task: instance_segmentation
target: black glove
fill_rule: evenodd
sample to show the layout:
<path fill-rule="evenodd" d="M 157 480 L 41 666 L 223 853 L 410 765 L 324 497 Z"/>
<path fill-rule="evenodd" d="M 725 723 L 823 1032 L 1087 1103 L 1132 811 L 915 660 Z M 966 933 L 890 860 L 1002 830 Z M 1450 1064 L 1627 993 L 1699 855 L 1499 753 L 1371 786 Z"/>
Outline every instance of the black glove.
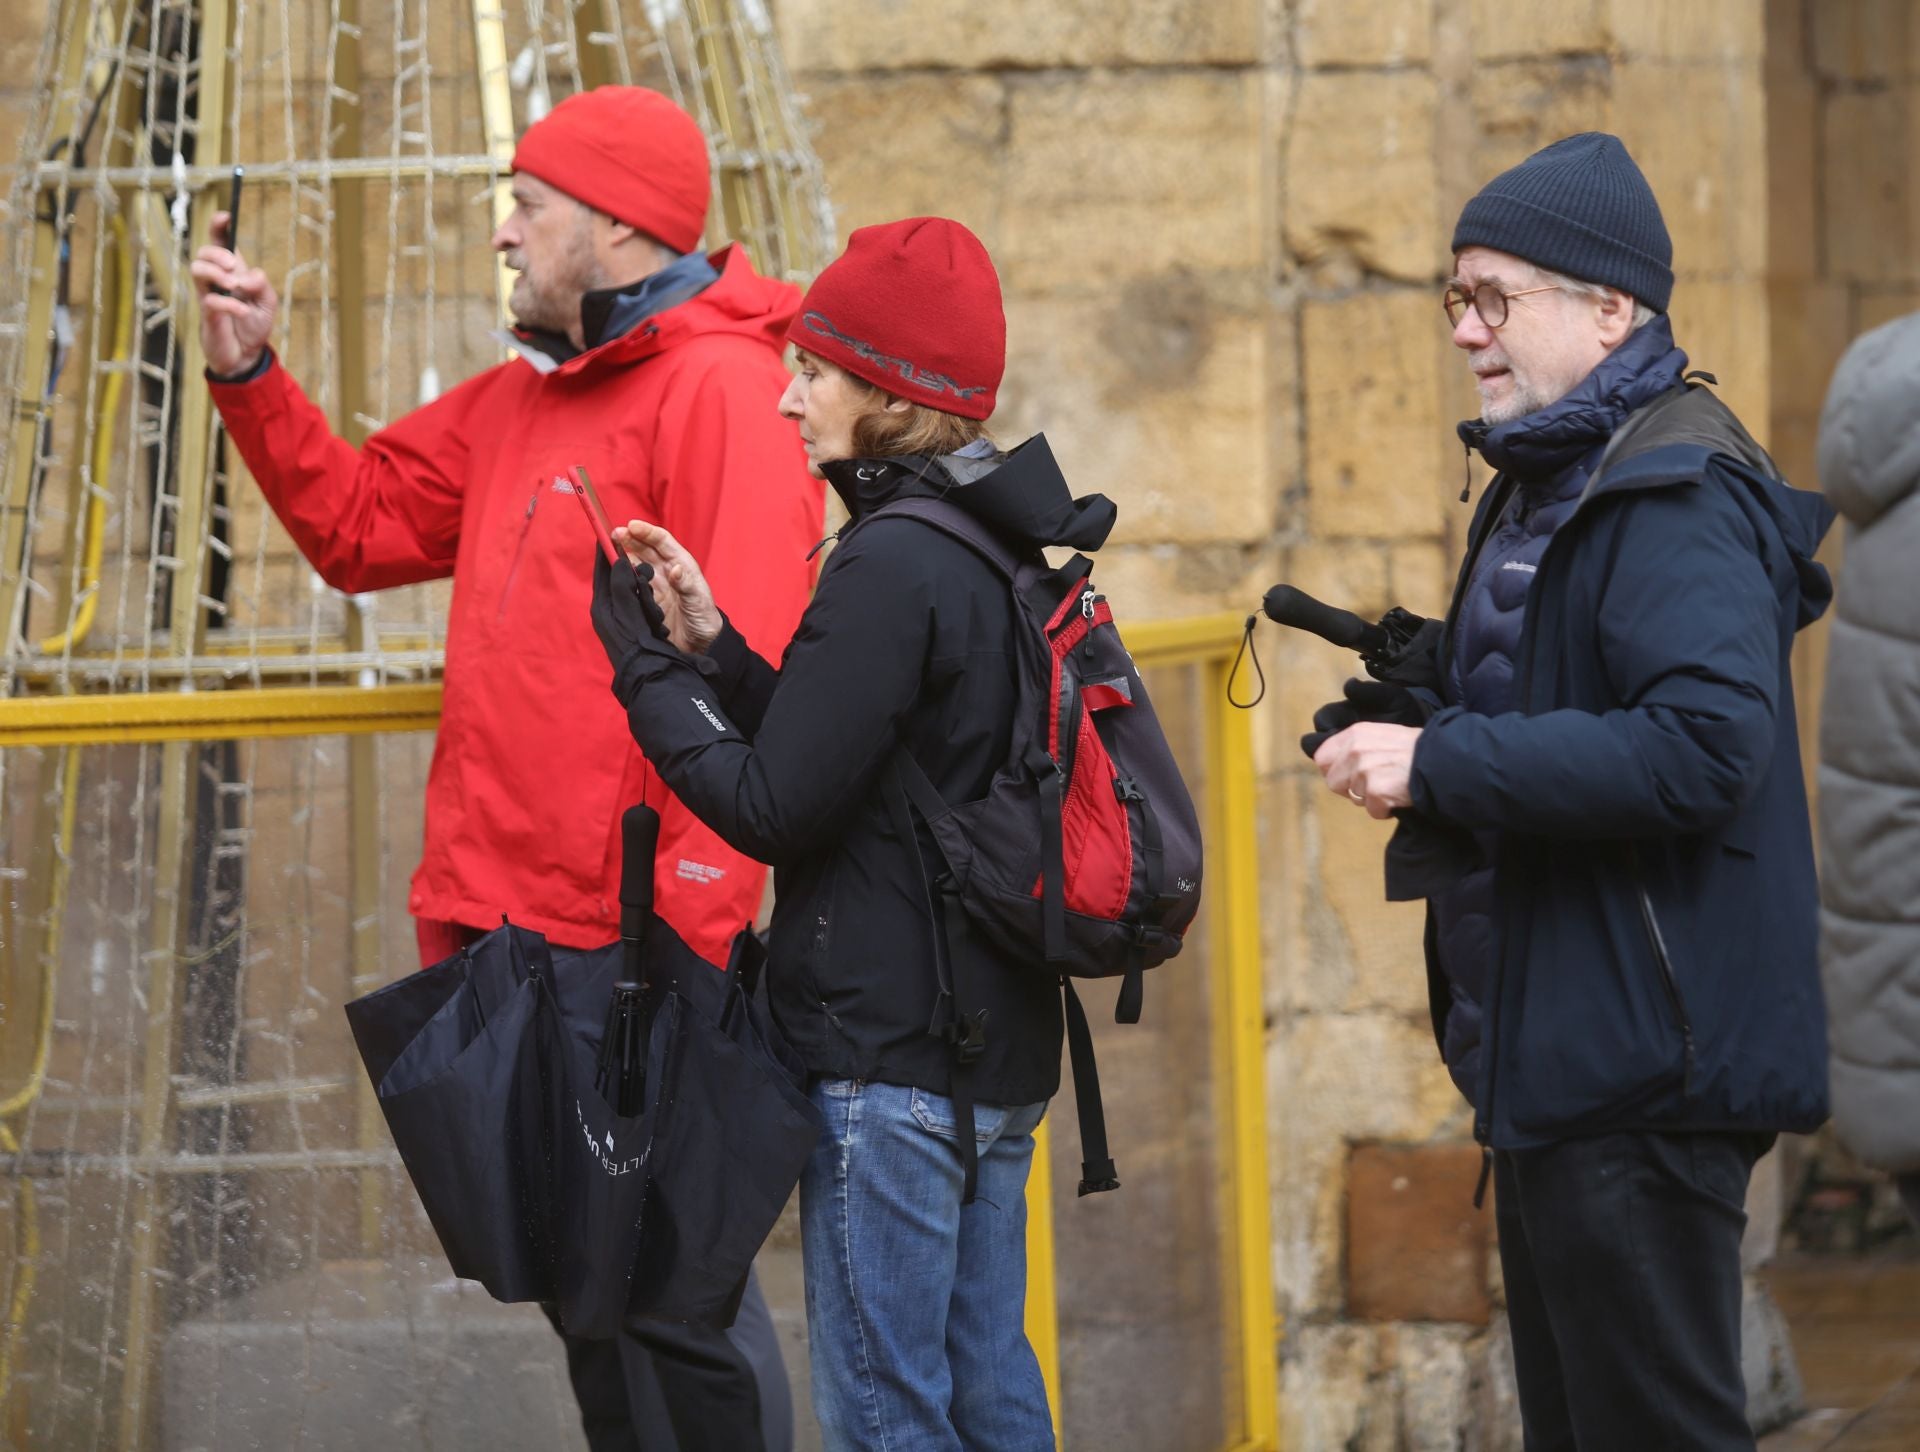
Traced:
<path fill-rule="evenodd" d="M 1311 760 L 1328 738 L 1360 722 L 1371 722 L 1421 727 L 1432 713 L 1433 707 L 1407 686 L 1354 677 L 1345 683 L 1343 699 L 1323 706 L 1313 716 L 1315 730 L 1301 737 L 1301 748 Z"/>
<path fill-rule="evenodd" d="M 602 550 L 595 548 L 591 617 L 593 626 L 614 669 L 613 691 L 623 706 L 629 705 L 645 674 L 645 656 L 659 652 L 663 644 L 667 652 L 676 654 L 668 640 L 664 616 L 651 591 L 652 568 L 648 563 L 611 565 Z"/>
<path fill-rule="evenodd" d="M 1366 669 L 1375 680 L 1400 686 L 1439 691 L 1441 683 L 1438 653 L 1445 626 L 1444 619 L 1418 617 L 1396 606 L 1380 623 L 1389 630 L 1394 642 L 1385 652 L 1363 658 Z"/>

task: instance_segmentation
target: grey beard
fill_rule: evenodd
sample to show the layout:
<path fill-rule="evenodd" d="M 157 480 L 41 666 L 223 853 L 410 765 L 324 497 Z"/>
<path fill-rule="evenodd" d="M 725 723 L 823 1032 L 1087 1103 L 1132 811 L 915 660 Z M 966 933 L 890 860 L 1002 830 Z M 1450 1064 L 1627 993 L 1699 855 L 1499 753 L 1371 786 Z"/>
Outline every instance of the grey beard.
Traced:
<path fill-rule="evenodd" d="M 1520 418 L 1545 407 L 1564 396 L 1564 392 L 1548 398 L 1532 387 L 1520 385 L 1516 382 L 1515 390 L 1503 403 L 1483 405 L 1482 421 L 1490 425 L 1497 425 Z"/>

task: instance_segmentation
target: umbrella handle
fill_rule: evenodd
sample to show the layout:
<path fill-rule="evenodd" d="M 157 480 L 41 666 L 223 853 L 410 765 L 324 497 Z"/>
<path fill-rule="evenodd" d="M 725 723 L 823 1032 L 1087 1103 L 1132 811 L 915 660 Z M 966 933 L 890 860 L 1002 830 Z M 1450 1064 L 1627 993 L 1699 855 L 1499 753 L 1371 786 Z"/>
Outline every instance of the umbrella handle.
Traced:
<path fill-rule="evenodd" d="M 626 978 L 643 982 L 640 954 L 646 931 L 646 925 L 654 907 L 654 868 L 661 819 L 654 809 L 642 803 L 629 807 L 622 816 L 622 866 L 619 896 L 621 904 L 620 931 L 625 953 Z"/>
<path fill-rule="evenodd" d="M 1379 626 L 1371 625 L 1358 615 L 1326 604 L 1289 584 L 1277 584 L 1269 590 L 1263 600 L 1263 610 L 1275 623 L 1311 633 L 1331 643 L 1363 654 L 1381 649 L 1388 645 L 1389 637 Z"/>

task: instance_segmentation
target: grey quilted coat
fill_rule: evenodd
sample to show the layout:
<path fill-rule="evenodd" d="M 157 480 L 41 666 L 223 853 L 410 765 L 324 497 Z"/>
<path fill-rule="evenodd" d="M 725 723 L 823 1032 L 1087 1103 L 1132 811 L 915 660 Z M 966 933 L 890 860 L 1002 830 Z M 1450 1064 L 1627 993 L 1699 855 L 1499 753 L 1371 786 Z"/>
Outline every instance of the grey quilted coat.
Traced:
<path fill-rule="evenodd" d="M 1829 391 L 1820 426 L 1818 460 L 1824 492 L 1848 523 L 1822 713 L 1819 807 L 1822 880 L 1822 962 L 1829 1017 L 1832 1112 L 1843 1142 L 1869 1164 L 1906 1176 L 1920 1171 L 1920 312 L 1862 335 L 1842 358 Z"/>

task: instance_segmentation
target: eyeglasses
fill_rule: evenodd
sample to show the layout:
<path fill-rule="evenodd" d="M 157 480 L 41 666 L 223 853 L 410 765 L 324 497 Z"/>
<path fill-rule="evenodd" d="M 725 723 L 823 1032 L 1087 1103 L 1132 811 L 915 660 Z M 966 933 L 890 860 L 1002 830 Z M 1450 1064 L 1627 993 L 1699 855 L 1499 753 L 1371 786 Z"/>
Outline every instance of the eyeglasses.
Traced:
<path fill-rule="evenodd" d="M 1503 292 L 1496 283 L 1489 281 L 1480 284 L 1469 293 L 1457 286 L 1448 286 L 1443 295 L 1443 306 L 1452 325 L 1457 327 L 1470 302 L 1481 319 L 1490 328 L 1500 328 L 1508 319 L 1508 303 L 1511 299 L 1560 290 L 1559 285 L 1550 285 L 1512 292 Z"/>

